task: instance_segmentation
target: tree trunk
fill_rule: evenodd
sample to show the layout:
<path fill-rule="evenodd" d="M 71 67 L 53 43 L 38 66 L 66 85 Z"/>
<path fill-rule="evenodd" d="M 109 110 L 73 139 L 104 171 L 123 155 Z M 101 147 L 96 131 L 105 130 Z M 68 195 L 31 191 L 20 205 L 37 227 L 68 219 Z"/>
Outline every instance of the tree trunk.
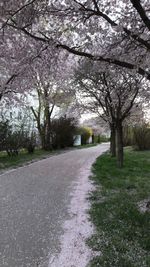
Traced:
<path fill-rule="evenodd" d="M 110 144 L 111 155 L 112 157 L 116 157 L 116 132 L 115 125 L 113 124 L 110 125 L 111 133 L 111 138 L 110 136 L 111 146 Z"/>
<path fill-rule="evenodd" d="M 40 119 L 38 117 L 36 118 L 38 133 L 39 131 L 39 135 L 41 142 L 42 149 L 46 150 L 45 149 L 45 142 L 46 144 L 45 139 L 45 132 L 44 125 L 43 127 L 40 123 Z"/>
<path fill-rule="evenodd" d="M 45 108 L 46 125 L 46 150 L 51 150 L 52 148 L 50 137 L 51 135 L 51 124 L 50 115 L 49 106 L 48 104 Z"/>
<path fill-rule="evenodd" d="M 39 133 L 39 136 L 41 141 L 42 149 L 45 149 L 45 142 L 46 144 L 45 139 L 45 127 L 41 125 L 40 116 L 41 115 L 40 112 L 40 107 L 39 108 L 38 112 L 35 111 L 33 107 L 31 107 L 31 110 L 35 118 L 37 124 L 37 128 Z M 39 107 L 40 105 L 39 103 Z M 39 100 L 40 102 L 40 99 Z"/>
<path fill-rule="evenodd" d="M 38 128 L 39 133 L 41 141 L 42 149 L 46 150 L 45 149 L 46 144 L 45 139 L 45 134 L 44 130 L 42 130 Z"/>
<path fill-rule="evenodd" d="M 118 121 L 116 125 L 117 141 L 117 164 L 119 168 L 122 168 L 123 166 L 124 153 L 123 152 L 123 131 L 122 122 L 120 121 Z"/>

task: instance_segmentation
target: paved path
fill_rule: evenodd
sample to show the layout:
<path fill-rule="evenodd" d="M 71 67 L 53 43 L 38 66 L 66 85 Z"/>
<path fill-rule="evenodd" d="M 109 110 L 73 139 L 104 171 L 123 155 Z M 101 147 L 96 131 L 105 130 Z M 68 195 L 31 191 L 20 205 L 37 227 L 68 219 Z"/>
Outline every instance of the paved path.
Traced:
<path fill-rule="evenodd" d="M 84 169 L 84 166 L 91 165 L 100 154 L 108 148 L 108 144 L 103 144 L 98 146 L 79 150 L 72 151 L 33 163 L 33 164 L 13 170 L 7 173 L 0 175 L 0 267 L 35 267 L 40 266 L 44 267 L 48 266 L 48 258 L 52 255 L 59 251 L 59 242 L 62 231 L 62 225 L 68 216 L 67 211 L 67 207 L 70 202 L 70 194 L 73 189 L 73 183 L 75 183 L 78 178 L 80 171 Z"/>

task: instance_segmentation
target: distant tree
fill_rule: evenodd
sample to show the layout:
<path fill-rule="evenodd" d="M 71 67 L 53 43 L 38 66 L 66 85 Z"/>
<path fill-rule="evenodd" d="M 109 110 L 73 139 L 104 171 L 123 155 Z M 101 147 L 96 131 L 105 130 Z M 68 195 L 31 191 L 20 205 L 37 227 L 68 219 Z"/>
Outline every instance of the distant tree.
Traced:
<path fill-rule="evenodd" d="M 142 85 L 138 76 L 135 76 L 125 72 L 118 68 L 102 72 L 98 65 L 86 61 L 84 64 L 84 68 L 82 64 L 77 72 L 76 79 L 77 85 L 80 92 L 85 98 L 85 104 L 86 108 L 98 114 L 105 121 L 109 124 L 111 131 L 111 147 L 112 155 L 115 156 L 116 140 L 116 134 L 117 136 L 117 152 L 118 166 L 121 167 L 123 166 L 123 123 L 126 118 L 130 115 L 131 110 L 134 106 L 135 100 L 138 95 L 140 90 L 143 90 Z M 147 87 L 145 90 L 147 91 Z"/>
<path fill-rule="evenodd" d="M 83 126 L 79 128 L 79 132 L 81 135 L 81 144 L 83 145 L 87 144 L 88 141 L 90 137 L 92 137 L 93 132 L 91 128 Z"/>

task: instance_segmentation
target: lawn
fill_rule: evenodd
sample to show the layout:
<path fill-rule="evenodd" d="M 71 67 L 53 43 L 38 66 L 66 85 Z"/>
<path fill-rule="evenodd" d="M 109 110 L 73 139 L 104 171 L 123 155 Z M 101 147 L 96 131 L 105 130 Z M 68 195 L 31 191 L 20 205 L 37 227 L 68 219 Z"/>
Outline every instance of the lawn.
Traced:
<path fill-rule="evenodd" d="M 41 149 L 36 149 L 34 153 L 32 154 L 27 153 L 27 151 L 23 150 L 20 151 L 18 156 L 15 156 L 9 157 L 6 152 L 0 152 L 0 171 L 7 168 L 19 166 L 23 165 L 23 164 L 31 161 L 37 159 L 42 159 L 42 158 L 50 156 L 50 155 L 55 152 L 45 151 Z"/>
<path fill-rule="evenodd" d="M 24 164 L 29 162 L 29 163 L 33 160 L 39 160 L 56 154 L 61 153 L 65 150 L 67 150 L 67 148 L 65 149 L 60 149 L 51 151 L 47 151 L 40 149 L 35 149 L 35 152 L 32 154 L 27 153 L 27 151 L 25 150 L 20 150 L 19 154 L 20 155 L 16 156 L 9 157 L 6 152 L 0 152 L 0 170 L 1 172 L 4 168 L 5 169 L 13 167 L 21 166 Z M 73 147 L 70 149 L 76 149 L 76 148 L 80 149 L 85 148 L 89 148 L 93 146 L 95 146 L 98 144 L 88 144 L 86 145 L 85 145 L 77 147 Z"/>
<path fill-rule="evenodd" d="M 90 262 L 90 267 L 94 267 L 98 266 L 105 267 L 146 267 L 150 266 L 150 212 L 140 212 L 139 205 L 143 200 L 147 200 L 150 196 L 150 151 L 144 152 L 140 152 L 132 151 L 132 149 L 127 149 L 125 152 L 125 167 L 122 169 L 117 169 L 115 162 L 115 159 L 111 158 L 109 154 L 105 154 L 99 158 L 97 160 L 93 167 L 93 175 L 92 179 L 95 183 L 96 187 L 95 191 L 90 196 L 91 205 L 90 214 L 91 219 L 95 226 L 95 234 L 87 241 L 89 246 L 95 251 L 97 256 Z"/>
<path fill-rule="evenodd" d="M 98 145 L 97 143 L 92 144 L 94 143 L 90 144 L 88 144 L 77 146 L 75 146 L 75 148 L 80 149 L 89 148 L 94 147 Z"/>

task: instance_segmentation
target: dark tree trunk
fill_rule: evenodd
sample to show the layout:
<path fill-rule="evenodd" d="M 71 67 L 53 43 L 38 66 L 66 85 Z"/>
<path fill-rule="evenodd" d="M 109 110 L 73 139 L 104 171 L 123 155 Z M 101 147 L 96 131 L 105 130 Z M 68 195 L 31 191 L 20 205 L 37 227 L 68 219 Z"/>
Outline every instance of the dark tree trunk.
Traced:
<path fill-rule="evenodd" d="M 46 150 L 45 149 L 45 142 L 46 144 L 45 139 L 45 130 L 44 125 L 43 127 L 40 123 L 40 120 L 36 119 L 37 121 L 37 126 L 40 138 L 41 142 L 42 149 Z"/>
<path fill-rule="evenodd" d="M 119 168 L 122 168 L 123 166 L 124 153 L 123 152 L 123 132 L 122 121 L 118 121 L 116 125 L 117 143 L 117 164 Z"/>
<path fill-rule="evenodd" d="M 45 149 L 46 145 L 45 138 L 45 132 L 38 129 L 41 141 L 42 149 L 46 150 Z"/>
<path fill-rule="evenodd" d="M 35 118 L 37 124 L 37 128 L 39 133 L 39 136 L 41 141 L 42 149 L 46 150 L 45 149 L 46 142 L 45 140 L 46 130 L 44 125 L 41 125 L 40 118 L 40 107 L 38 112 L 37 114 L 32 106 L 31 109 L 31 110 Z"/>
<path fill-rule="evenodd" d="M 45 136 L 46 141 L 46 145 L 45 149 L 47 150 L 51 150 L 52 148 L 50 137 L 51 137 L 51 122 L 50 115 L 49 106 L 48 104 L 45 108 L 46 125 L 46 138 Z"/>
<path fill-rule="evenodd" d="M 116 157 L 116 132 L 115 125 L 113 124 L 110 125 L 111 133 L 110 141 L 111 143 L 110 148 L 112 157 Z"/>

